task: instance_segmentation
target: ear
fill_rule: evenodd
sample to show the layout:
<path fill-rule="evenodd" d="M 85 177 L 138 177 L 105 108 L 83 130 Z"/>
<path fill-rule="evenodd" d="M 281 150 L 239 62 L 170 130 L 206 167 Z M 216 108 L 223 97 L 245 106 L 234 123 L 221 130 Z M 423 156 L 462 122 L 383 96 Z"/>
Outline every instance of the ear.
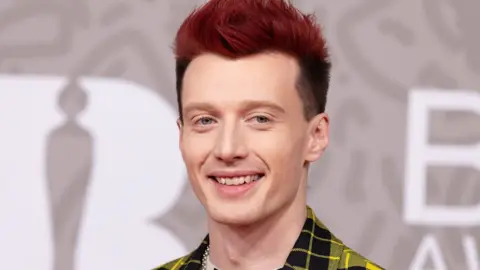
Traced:
<path fill-rule="evenodd" d="M 177 123 L 177 127 L 179 128 L 180 133 L 182 132 L 183 124 L 183 123 L 181 119 L 182 118 L 178 118 L 176 122 Z"/>
<path fill-rule="evenodd" d="M 309 121 L 308 134 L 308 142 L 306 151 L 305 160 L 309 162 L 313 162 L 319 159 L 325 150 L 328 144 L 329 140 L 329 119 L 327 114 L 323 113 L 317 115 Z"/>
<path fill-rule="evenodd" d="M 182 122 L 181 118 L 178 118 L 176 122 L 177 124 L 177 126 L 179 130 L 179 145 L 180 149 L 182 149 L 182 145 L 183 139 L 182 141 L 183 129 L 183 120 Z"/>

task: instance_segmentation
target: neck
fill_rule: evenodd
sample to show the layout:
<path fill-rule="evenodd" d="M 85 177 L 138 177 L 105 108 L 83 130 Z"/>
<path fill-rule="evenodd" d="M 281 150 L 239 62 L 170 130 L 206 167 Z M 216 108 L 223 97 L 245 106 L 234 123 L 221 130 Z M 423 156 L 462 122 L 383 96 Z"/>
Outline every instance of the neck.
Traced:
<path fill-rule="evenodd" d="M 209 222 L 210 254 L 211 261 L 220 269 L 249 270 L 255 270 L 276 269 L 283 266 L 290 252 L 299 236 L 304 224 L 306 217 L 306 203 L 304 199 L 296 201 L 284 209 L 257 224 L 246 227 L 239 228 L 217 223 L 211 220 Z"/>

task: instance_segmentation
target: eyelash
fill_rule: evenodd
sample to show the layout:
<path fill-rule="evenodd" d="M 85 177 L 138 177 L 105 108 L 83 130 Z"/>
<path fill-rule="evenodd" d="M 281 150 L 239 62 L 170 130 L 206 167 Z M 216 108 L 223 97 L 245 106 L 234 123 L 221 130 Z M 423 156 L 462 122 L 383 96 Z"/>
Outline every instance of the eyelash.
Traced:
<path fill-rule="evenodd" d="M 261 122 L 257 121 L 257 123 L 262 124 L 264 124 L 272 122 L 272 119 L 269 117 L 265 115 L 256 115 L 250 118 L 249 119 L 249 120 L 254 119 L 263 118 L 267 121 L 265 122 Z"/>
<path fill-rule="evenodd" d="M 194 124 L 197 125 L 205 126 L 209 124 L 200 124 L 201 121 L 207 119 L 207 120 L 216 121 L 211 117 L 205 116 L 201 116 L 203 117 L 200 117 L 194 121 Z"/>
<path fill-rule="evenodd" d="M 272 122 L 272 118 L 268 116 L 264 115 L 256 115 L 251 117 L 246 121 L 255 120 L 253 119 L 265 118 L 263 119 L 267 121 L 265 122 L 257 121 L 258 124 L 266 124 Z M 200 122 L 203 120 L 210 120 L 215 123 L 215 119 L 211 117 L 206 116 L 202 116 L 195 120 L 194 121 L 194 125 L 205 126 L 210 125 L 208 124 L 201 124 Z"/>

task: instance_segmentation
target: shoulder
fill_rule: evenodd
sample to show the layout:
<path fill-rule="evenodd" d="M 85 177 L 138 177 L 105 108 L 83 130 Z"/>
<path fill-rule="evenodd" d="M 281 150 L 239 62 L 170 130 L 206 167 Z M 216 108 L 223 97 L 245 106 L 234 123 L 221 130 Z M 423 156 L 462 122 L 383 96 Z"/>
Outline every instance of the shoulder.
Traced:
<path fill-rule="evenodd" d="M 328 239 L 329 244 L 330 248 L 330 262 L 329 269 L 333 268 L 339 270 L 385 270 L 381 267 L 347 246 L 328 229 L 315 215 L 315 214 L 311 208 L 307 206 L 307 218 L 313 220 L 317 226 L 320 230 L 315 230 L 316 238 L 323 239 Z M 317 232 L 321 230 L 321 233 Z"/>
<path fill-rule="evenodd" d="M 346 246 L 342 246 L 344 247 L 341 253 L 340 259 L 338 265 L 337 270 L 385 270 L 381 267 L 363 256 L 355 251 L 351 249 Z"/>
<path fill-rule="evenodd" d="M 179 269 L 187 263 L 189 259 L 191 254 L 184 256 L 173 260 L 168 262 L 153 269 L 151 270 L 177 270 Z"/>

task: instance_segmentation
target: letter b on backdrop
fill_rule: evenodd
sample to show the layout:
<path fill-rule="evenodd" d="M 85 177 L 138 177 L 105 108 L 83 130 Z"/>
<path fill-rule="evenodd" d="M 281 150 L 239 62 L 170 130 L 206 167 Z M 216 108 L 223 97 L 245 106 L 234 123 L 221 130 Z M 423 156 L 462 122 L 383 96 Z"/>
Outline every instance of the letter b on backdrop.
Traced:
<path fill-rule="evenodd" d="M 181 243 L 165 229 L 152 224 L 151 220 L 167 211 L 179 197 L 185 181 L 184 168 L 178 148 L 178 132 L 176 128 L 176 114 L 169 104 L 157 96 L 150 90 L 129 82 L 118 80 L 87 78 L 78 81 L 88 96 L 88 104 L 77 120 L 93 137 L 93 160 L 79 236 L 79 244 L 75 253 L 76 270 L 109 269 L 149 269 L 172 258 L 184 255 L 186 251 Z M 0 269 L 30 269 L 53 270 L 54 250 L 52 216 L 46 175 L 47 135 L 65 120 L 58 108 L 58 98 L 69 79 L 61 77 L 5 76 L 0 78 L 0 125 L 2 129 L 0 137 L 0 240 Z"/>

